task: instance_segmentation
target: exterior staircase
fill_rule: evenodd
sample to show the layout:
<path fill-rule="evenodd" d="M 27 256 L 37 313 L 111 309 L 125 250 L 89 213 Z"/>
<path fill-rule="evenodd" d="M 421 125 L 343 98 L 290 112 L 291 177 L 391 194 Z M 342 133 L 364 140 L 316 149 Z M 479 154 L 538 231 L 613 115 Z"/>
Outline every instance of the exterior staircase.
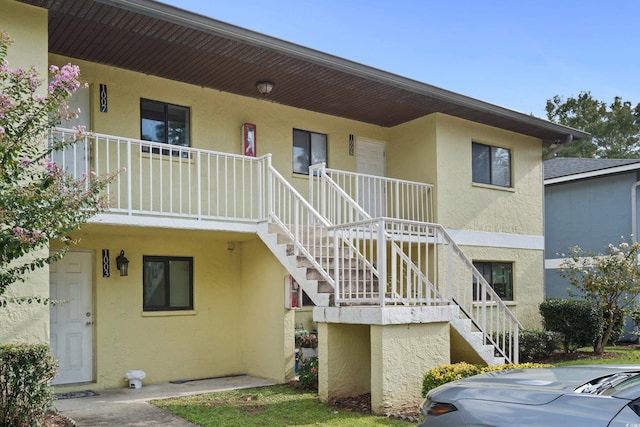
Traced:
<path fill-rule="evenodd" d="M 393 306 L 457 305 L 459 314 L 450 324 L 455 333 L 487 364 L 517 363 L 518 357 L 517 347 L 519 323 L 482 276 L 442 227 L 437 224 L 401 218 L 373 218 L 348 194 L 346 189 L 336 183 L 324 169 L 310 172 L 310 181 L 320 181 L 322 187 L 320 191 L 310 191 L 310 202 L 306 201 L 273 169 L 274 187 L 283 186 L 277 194 L 285 194 L 284 187 L 291 192 L 286 202 L 274 202 L 270 221 L 258 225 L 258 234 L 306 293 L 317 306 Z M 339 206 L 340 212 L 327 210 L 327 204 Z M 473 286 L 481 297 L 479 301 L 473 299 Z M 418 265 L 413 261 L 420 257 L 426 260 Z M 419 212 L 428 212 L 430 208 L 426 207 Z M 277 205 L 286 206 L 286 209 L 278 209 Z"/>

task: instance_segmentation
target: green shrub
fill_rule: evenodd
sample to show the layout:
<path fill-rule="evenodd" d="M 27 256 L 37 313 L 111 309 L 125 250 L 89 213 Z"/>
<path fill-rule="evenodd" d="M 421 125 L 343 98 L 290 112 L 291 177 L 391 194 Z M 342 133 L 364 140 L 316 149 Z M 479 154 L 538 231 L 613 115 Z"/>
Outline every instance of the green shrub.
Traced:
<path fill-rule="evenodd" d="M 525 362 L 534 362 L 548 358 L 559 345 L 561 338 L 560 334 L 555 332 L 540 330 L 523 330 L 519 332 L 519 360 Z M 513 354 L 513 340 L 510 334 L 494 334 L 493 339 L 497 343 L 511 346 L 506 352 Z M 497 357 L 502 356 L 497 350 L 494 355 Z"/>
<path fill-rule="evenodd" d="M 481 366 L 469 364 L 464 362 L 454 364 L 444 365 L 437 368 L 431 368 L 423 377 L 422 395 L 425 397 L 428 391 L 446 383 L 471 376 L 481 373 Z"/>
<path fill-rule="evenodd" d="M 519 364 L 509 364 L 486 366 L 473 365 L 465 362 L 460 363 L 445 365 L 429 370 L 423 377 L 422 396 L 425 398 L 429 391 L 437 387 L 446 383 L 486 372 L 491 372 L 500 370 L 515 369 L 522 369 L 548 367 L 553 366 L 546 364 L 525 363 Z"/>
<path fill-rule="evenodd" d="M 48 345 L 41 344 L 31 345 L 20 345 L 0 344 L 0 426 L 37 426 L 41 424 L 48 409 L 52 406 L 53 398 L 53 390 L 49 383 L 56 374 L 57 363 L 51 354 Z"/>
<path fill-rule="evenodd" d="M 558 348 L 561 339 L 558 333 L 550 331 L 540 330 L 522 330 L 519 334 L 519 360 L 526 362 L 532 362 L 546 359 Z"/>
<path fill-rule="evenodd" d="M 550 299 L 540 304 L 539 311 L 543 318 L 543 325 L 546 330 L 557 332 L 562 335 L 562 342 L 565 353 L 572 352 L 581 347 L 590 346 L 594 344 L 595 339 L 602 330 L 602 312 L 594 307 L 592 303 L 583 300 L 565 299 Z"/>
<path fill-rule="evenodd" d="M 298 373 L 299 379 L 298 384 L 297 384 L 299 388 L 307 390 L 317 390 L 318 384 L 318 359 L 315 355 L 304 360 L 301 365 L 299 365 Z"/>

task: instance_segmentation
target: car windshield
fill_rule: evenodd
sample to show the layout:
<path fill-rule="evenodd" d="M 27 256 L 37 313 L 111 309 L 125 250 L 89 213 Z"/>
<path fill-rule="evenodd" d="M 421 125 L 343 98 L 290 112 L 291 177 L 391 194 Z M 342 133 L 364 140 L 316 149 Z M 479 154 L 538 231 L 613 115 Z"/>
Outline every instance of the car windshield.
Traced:
<path fill-rule="evenodd" d="M 602 395 L 611 395 L 617 392 L 640 383 L 640 375 L 636 372 L 622 372 L 596 379 L 577 388 L 575 391 L 579 393 L 584 393 Z"/>
<path fill-rule="evenodd" d="M 636 373 L 632 373 L 629 377 L 618 383 L 602 391 L 600 394 L 605 395 L 611 395 L 615 394 L 632 387 L 640 385 L 640 374 Z"/>

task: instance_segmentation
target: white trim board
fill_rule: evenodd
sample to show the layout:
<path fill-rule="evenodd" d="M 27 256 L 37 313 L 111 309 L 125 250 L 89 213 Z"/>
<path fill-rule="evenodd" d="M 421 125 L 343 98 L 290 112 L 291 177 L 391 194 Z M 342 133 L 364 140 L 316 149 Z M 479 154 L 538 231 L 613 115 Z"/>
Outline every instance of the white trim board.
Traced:
<path fill-rule="evenodd" d="M 447 231 L 458 245 L 467 246 L 493 247 L 502 248 L 537 250 L 544 250 L 544 236 L 526 235 L 506 233 L 487 232 L 466 230 L 455 230 L 447 229 Z"/>

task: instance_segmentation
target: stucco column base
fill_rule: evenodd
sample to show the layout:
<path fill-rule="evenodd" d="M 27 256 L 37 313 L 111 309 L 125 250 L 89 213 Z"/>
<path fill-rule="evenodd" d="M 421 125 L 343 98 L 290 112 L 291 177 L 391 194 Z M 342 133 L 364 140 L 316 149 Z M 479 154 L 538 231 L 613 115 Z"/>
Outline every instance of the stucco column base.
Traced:
<path fill-rule="evenodd" d="M 362 307 L 315 308 L 314 320 L 318 322 L 319 400 L 326 402 L 339 398 L 371 393 L 372 411 L 377 414 L 405 412 L 416 409 L 421 400 L 422 379 L 425 371 L 450 362 L 450 332 L 449 321 L 454 312 L 448 307 L 432 307 L 428 309 L 402 308 L 362 308 Z M 368 319 L 368 323 L 364 324 L 363 319 Z"/>

